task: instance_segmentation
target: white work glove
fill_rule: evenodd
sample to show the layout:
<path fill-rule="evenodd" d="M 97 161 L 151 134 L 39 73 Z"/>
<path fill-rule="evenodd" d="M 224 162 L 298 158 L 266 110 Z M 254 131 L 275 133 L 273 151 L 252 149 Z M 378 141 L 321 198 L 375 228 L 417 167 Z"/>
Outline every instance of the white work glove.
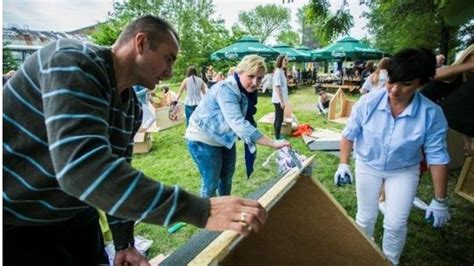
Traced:
<path fill-rule="evenodd" d="M 351 175 L 350 169 L 348 164 L 339 164 L 338 168 L 335 174 L 334 175 L 334 184 L 337 186 L 343 186 L 347 184 L 352 184 L 353 180 L 352 173 Z"/>
<path fill-rule="evenodd" d="M 432 200 L 426 211 L 425 218 L 427 220 L 433 219 L 433 227 L 435 228 L 439 228 L 444 226 L 450 218 L 450 216 L 447 203 L 443 203 L 438 201 L 434 199 L 432 199 Z"/>

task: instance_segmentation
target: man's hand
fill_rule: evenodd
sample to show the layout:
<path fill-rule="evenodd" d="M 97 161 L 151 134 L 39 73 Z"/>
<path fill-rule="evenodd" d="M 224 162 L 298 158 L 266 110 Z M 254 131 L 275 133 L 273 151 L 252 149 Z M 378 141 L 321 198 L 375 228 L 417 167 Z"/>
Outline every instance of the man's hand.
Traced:
<path fill-rule="evenodd" d="M 150 264 L 145 256 L 142 255 L 136 248 L 132 247 L 130 248 L 124 249 L 116 252 L 116 254 L 114 260 L 114 265 L 117 266 L 150 266 Z"/>
<path fill-rule="evenodd" d="M 337 186 L 342 186 L 348 184 L 352 184 L 353 180 L 353 177 L 350 171 L 349 165 L 347 164 L 339 164 L 338 168 L 335 174 L 334 175 L 334 184 Z"/>
<path fill-rule="evenodd" d="M 256 200 L 244 199 L 231 196 L 225 196 L 221 197 L 216 197 L 210 198 L 210 215 L 205 227 L 207 230 L 214 231 L 233 230 L 242 235 L 248 235 L 252 231 L 257 231 L 261 230 L 267 218 L 267 212 Z"/>
<path fill-rule="evenodd" d="M 450 216 L 447 203 L 440 202 L 435 199 L 432 199 L 432 200 L 426 211 L 425 218 L 427 220 L 433 218 L 433 227 L 435 228 L 439 228 L 444 226 L 450 218 Z"/>

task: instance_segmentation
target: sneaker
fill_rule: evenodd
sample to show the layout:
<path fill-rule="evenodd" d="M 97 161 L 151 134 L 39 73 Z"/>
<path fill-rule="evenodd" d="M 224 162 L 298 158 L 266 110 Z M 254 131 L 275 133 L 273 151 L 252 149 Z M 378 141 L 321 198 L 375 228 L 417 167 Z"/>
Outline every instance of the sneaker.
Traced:
<path fill-rule="evenodd" d="M 382 213 L 380 214 L 385 215 L 385 211 L 386 207 L 385 205 L 385 201 L 380 201 L 378 204 L 378 210 Z"/>
<path fill-rule="evenodd" d="M 413 202 L 413 205 L 419 209 L 424 210 L 425 210 L 429 207 L 428 206 L 424 201 L 417 197 L 416 196 Z"/>

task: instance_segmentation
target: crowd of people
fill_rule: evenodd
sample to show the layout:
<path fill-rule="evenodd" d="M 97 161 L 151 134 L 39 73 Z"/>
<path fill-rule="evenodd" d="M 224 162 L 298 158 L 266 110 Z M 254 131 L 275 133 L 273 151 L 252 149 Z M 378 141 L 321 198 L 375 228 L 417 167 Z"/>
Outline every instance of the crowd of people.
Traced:
<path fill-rule="evenodd" d="M 147 127 L 153 114 L 148 110 L 149 92 L 162 80 L 170 79 L 180 46 L 179 36 L 170 24 L 159 17 L 148 15 L 136 19 L 126 26 L 114 44 L 109 48 L 71 40 L 60 40 L 41 49 L 25 61 L 21 71 L 4 80 L 4 150 L 3 154 L 4 222 L 4 262 L 9 265 L 43 264 L 68 265 L 97 265 L 104 261 L 104 247 L 96 209 L 105 211 L 112 231 L 116 252 L 115 265 L 150 265 L 134 246 L 134 222 L 138 221 L 165 226 L 181 221 L 214 231 L 233 230 L 243 235 L 262 229 L 268 213 L 257 201 L 231 196 L 232 182 L 236 164 L 236 142 L 240 138 L 245 145 L 246 166 L 251 168 L 256 155 L 256 144 L 278 150 L 291 145 L 280 136 L 285 107 L 289 105 L 289 75 L 301 81 L 312 75 L 310 71 L 287 71 L 288 59 L 284 54 L 277 58 L 273 69 L 268 70 L 264 59 L 256 55 L 245 56 L 236 66 L 229 69 L 226 77 L 211 66 L 203 67 L 199 76 L 197 67 L 189 67 L 176 95 L 167 87 L 163 87 L 163 96 L 169 105 L 176 105 L 184 93 L 186 124 L 185 139 L 190 155 L 199 171 L 201 183 L 200 197 L 177 186 L 169 187 L 147 176 L 131 166 L 133 138 L 140 127 Z M 446 144 L 448 126 L 466 135 L 466 143 L 474 136 L 474 121 L 473 114 L 474 45 L 471 45 L 452 66 L 444 66 L 444 56 L 435 57 L 431 50 L 408 48 L 380 61 L 375 70 L 373 61 L 366 62 L 364 69 L 345 72 L 349 76 L 360 76 L 362 97 L 358 100 L 342 133 L 340 163 L 334 176 L 335 185 L 355 182 L 357 199 L 356 223 L 369 237 L 373 236 L 380 193 L 384 189 L 386 206 L 384 219 L 383 252 L 392 264 L 398 264 L 407 237 L 407 222 L 420 178 L 420 162 L 425 158 L 431 173 L 433 184 L 433 198 L 425 212 L 434 227 L 443 227 L 450 218 L 447 200 L 447 165 L 449 161 Z M 272 137 L 263 135 L 255 124 L 257 89 L 261 86 L 272 91 L 271 101 L 275 111 Z M 320 90 L 317 105 L 319 112 L 326 114 L 330 99 L 325 90 Z M 355 155 L 355 175 L 353 179 L 349 164 L 352 149 Z"/>

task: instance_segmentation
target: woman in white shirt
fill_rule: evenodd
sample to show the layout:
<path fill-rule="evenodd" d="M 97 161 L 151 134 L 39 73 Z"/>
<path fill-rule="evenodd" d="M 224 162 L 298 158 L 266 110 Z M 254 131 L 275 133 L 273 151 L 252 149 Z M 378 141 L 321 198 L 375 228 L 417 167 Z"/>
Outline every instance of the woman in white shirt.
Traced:
<path fill-rule="evenodd" d="M 272 93 L 272 102 L 275 107 L 275 114 L 274 123 L 275 139 L 281 139 L 280 135 L 284 116 L 284 112 L 285 106 L 288 102 L 288 90 L 287 79 L 285 73 L 285 69 L 287 65 L 288 60 L 285 54 L 278 56 L 275 64 L 276 68 L 273 77 L 272 83 L 273 88 Z"/>
<path fill-rule="evenodd" d="M 388 80 L 387 70 L 389 63 L 389 58 L 385 57 L 380 60 L 378 64 L 377 69 L 374 73 L 370 74 L 368 78 L 365 81 L 360 91 L 362 95 L 363 94 L 369 93 L 369 92 L 383 88 Z"/>
<path fill-rule="evenodd" d="M 198 105 L 201 100 L 203 94 L 205 94 L 207 86 L 201 78 L 197 76 L 197 69 L 193 66 L 189 66 L 187 72 L 187 76 L 182 82 L 176 101 L 178 101 L 184 90 L 186 90 L 186 96 L 184 104 L 185 104 L 186 128 L 188 125 L 190 116 L 194 111 Z"/>

